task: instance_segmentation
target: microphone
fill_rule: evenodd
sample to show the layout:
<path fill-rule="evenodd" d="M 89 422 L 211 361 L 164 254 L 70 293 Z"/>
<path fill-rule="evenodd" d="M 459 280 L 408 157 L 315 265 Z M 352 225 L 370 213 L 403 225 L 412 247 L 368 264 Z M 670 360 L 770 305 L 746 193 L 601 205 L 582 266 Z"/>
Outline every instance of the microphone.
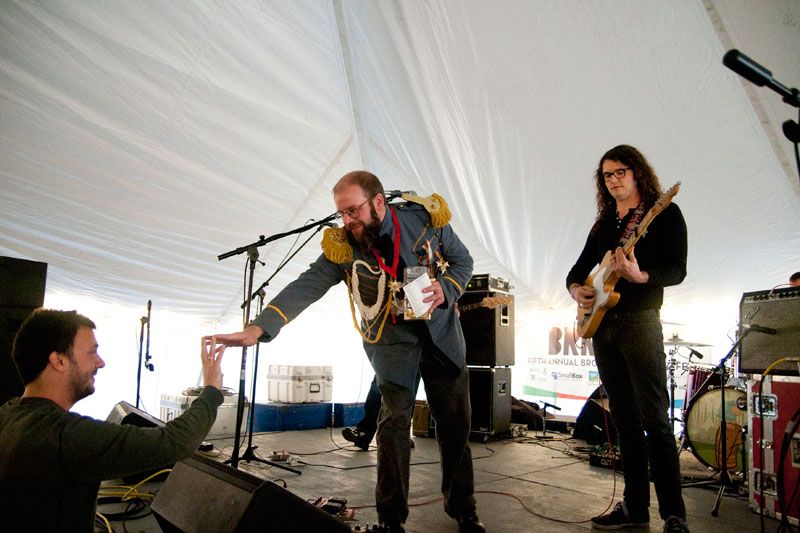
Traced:
<path fill-rule="evenodd" d="M 767 334 L 772 335 L 776 334 L 777 330 L 773 328 L 767 327 L 751 324 L 746 324 L 742 326 L 746 331 L 753 331 Z"/>
<path fill-rule="evenodd" d="M 556 410 L 561 410 L 561 408 L 555 405 L 543 401 L 542 404 L 546 407 L 550 407 Z"/>
<path fill-rule="evenodd" d="M 324 222 L 319 225 L 324 226 L 334 228 L 338 227 L 335 223 L 329 222 Z"/>
<path fill-rule="evenodd" d="M 783 97 L 783 101 L 795 107 L 800 107 L 800 97 L 797 89 L 789 89 L 778 81 L 773 78 L 772 72 L 739 51 L 735 49 L 731 49 L 723 56 L 723 64 L 730 69 L 751 82 L 759 86 L 766 86 L 776 92 Z"/>
<path fill-rule="evenodd" d="M 415 196 L 418 194 L 412 190 L 405 191 L 397 190 L 387 190 L 383 192 L 388 202 L 393 199 L 402 197 L 403 194 L 410 194 Z"/>
<path fill-rule="evenodd" d="M 731 49 L 723 56 L 723 64 L 731 70 L 755 84 L 759 86 L 763 86 L 772 83 L 772 75 L 771 71 L 762 66 L 736 49 Z"/>
<path fill-rule="evenodd" d="M 687 347 L 691 354 L 692 355 L 693 355 L 699 359 L 702 359 L 704 355 L 690 347 Z"/>

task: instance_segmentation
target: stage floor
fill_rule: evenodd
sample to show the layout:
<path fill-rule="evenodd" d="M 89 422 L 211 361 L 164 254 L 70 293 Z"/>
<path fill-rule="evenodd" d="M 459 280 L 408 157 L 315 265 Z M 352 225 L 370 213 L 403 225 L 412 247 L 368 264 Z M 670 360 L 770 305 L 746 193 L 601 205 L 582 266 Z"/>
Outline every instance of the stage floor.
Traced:
<path fill-rule="evenodd" d="M 610 469 L 590 465 L 587 453 L 581 452 L 586 443 L 558 434 L 548 440 L 538 440 L 532 430 L 526 436 L 471 443 L 474 462 L 476 496 L 479 515 L 489 531 L 557 532 L 591 530 L 590 517 L 600 514 L 622 497 L 622 473 L 613 474 Z M 267 464 L 240 461 L 239 468 L 263 479 L 279 483 L 285 481 L 287 490 L 310 501 L 320 498 L 345 497 L 348 507 L 355 510 L 354 526 L 364 527 L 376 523 L 377 515 L 374 506 L 374 489 L 376 477 L 376 455 L 374 445 L 368 452 L 357 449 L 341 437 L 341 428 L 256 434 L 253 440 L 256 455 L 265 458 L 283 450 L 291 456 L 290 466 L 303 473 L 299 475 Z M 414 437 L 416 447 L 412 451 L 410 497 L 411 511 L 405 528 L 410 532 L 458 532 L 457 524 L 444 513 L 439 487 L 440 479 L 437 444 L 433 438 Z M 699 533 L 733 530 L 739 532 L 760 531 L 760 516 L 748 508 L 747 493 L 740 495 L 730 489 L 723 498 L 718 517 L 711 516 L 718 485 L 706 487 L 686 487 L 683 491 L 691 532 Z M 681 453 L 682 473 L 695 478 L 710 478 L 715 473 L 704 468 L 688 450 Z M 161 531 L 152 516 L 126 523 L 124 530 L 121 521 L 112 522 L 115 531 Z M 637 531 L 661 532 L 663 525 L 658 515 L 655 492 L 651 485 L 651 526 Z M 221 461 L 231 457 L 232 439 L 213 440 L 215 458 Z M 766 531 L 775 531 L 779 522 L 765 516 Z M 264 530 L 269 532 L 267 516 Z M 245 453 L 246 441 L 239 454 Z"/>

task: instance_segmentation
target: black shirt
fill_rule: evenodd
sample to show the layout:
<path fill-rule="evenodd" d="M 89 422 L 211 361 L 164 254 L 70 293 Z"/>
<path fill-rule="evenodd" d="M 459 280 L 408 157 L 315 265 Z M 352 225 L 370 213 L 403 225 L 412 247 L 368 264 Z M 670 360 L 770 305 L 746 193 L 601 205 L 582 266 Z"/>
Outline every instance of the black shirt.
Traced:
<path fill-rule="evenodd" d="M 619 303 L 609 312 L 625 312 L 649 309 L 659 310 L 663 302 L 663 287 L 676 285 L 682 282 L 686 275 L 687 241 L 687 229 L 682 213 L 676 204 L 672 203 L 652 220 L 646 232 L 638 241 L 634 248 L 634 255 L 641 271 L 647 272 L 649 276 L 648 282 L 641 284 L 631 283 L 624 279 L 620 279 L 613 290 L 620 294 Z M 609 250 L 615 250 L 619 243 L 619 238 L 634 210 L 630 211 L 620 222 L 616 218 L 599 221 L 596 231 L 591 232 L 577 261 L 570 271 L 566 279 L 567 288 L 574 283 L 582 284 L 600 262 Z"/>

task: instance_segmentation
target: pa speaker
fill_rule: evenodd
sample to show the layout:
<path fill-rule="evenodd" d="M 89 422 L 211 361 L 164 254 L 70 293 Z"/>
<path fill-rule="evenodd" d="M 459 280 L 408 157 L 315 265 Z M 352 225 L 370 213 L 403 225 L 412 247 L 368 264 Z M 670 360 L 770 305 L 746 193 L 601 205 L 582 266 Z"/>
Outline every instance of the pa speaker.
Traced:
<path fill-rule="evenodd" d="M 739 372 L 747 374 L 761 374 L 774 362 L 785 357 L 800 356 L 800 292 L 800 286 L 781 289 L 744 293 L 740 302 L 740 324 L 751 324 L 777 330 L 773 335 L 752 331 L 743 338 L 740 345 Z M 778 364 L 771 372 L 773 374 L 798 376 L 797 363 Z"/>
<path fill-rule="evenodd" d="M 178 463 L 161 488 L 151 507 L 162 530 L 166 532 L 261 532 L 350 532 L 350 528 L 330 514 L 273 483 L 194 453 L 192 457 Z"/>
<path fill-rule="evenodd" d="M 607 443 L 610 439 L 612 445 L 617 445 L 617 437 L 615 427 L 611 419 L 609 408 L 609 401 L 602 387 L 598 387 L 589 397 L 576 420 L 573 432 L 573 438 L 585 440 L 589 445 L 599 445 Z"/>
<path fill-rule="evenodd" d="M 472 411 L 471 432 L 486 435 L 492 435 L 509 431 L 511 420 L 511 369 L 507 367 L 497 368 L 469 368 L 470 390 L 470 402 Z"/>
<path fill-rule="evenodd" d="M 105 421 L 121 425 L 133 425 L 139 427 L 161 427 L 165 425 L 165 422 L 137 408 L 126 402 L 122 401 L 115 405 Z"/>
<path fill-rule="evenodd" d="M 12 358 L 13 341 L 21 325 L 35 309 L 42 306 L 44 301 L 47 267 L 46 263 L 1 256 L 0 261 L 0 406 L 12 398 L 19 396 L 24 392 L 24 385 Z"/>
<path fill-rule="evenodd" d="M 483 292 L 476 291 L 464 293 L 458 302 L 462 329 L 465 337 L 467 366 L 512 366 L 515 360 L 514 339 L 514 297 L 506 293 L 489 291 Z"/>
<path fill-rule="evenodd" d="M 115 405 L 107 417 L 105 421 L 119 425 L 130 425 L 143 428 L 163 427 L 165 423 L 143 411 L 126 402 L 122 401 Z M 140 482 L 163 469 L 162 467 L 157 469 L 150 470 L 125 476 L 122 479 L 128 484 L 132 485 Z M 167 464 L 163 468 L 172 468 L 173 464 Z M 158 480 L 163 479 L 163 476 L 158 476 Z"/>

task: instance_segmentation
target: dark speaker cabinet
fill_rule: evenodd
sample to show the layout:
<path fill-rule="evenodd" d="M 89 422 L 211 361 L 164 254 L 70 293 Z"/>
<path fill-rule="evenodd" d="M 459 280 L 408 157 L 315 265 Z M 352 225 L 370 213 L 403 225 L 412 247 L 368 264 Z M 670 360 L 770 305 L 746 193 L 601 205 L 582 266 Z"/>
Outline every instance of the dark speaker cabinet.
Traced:
<path fill-rule="evenodd" d="M 496 367 L 494 368 L 469 368 L 470 378 L 470 400 L 472 411 L 471 432 L 486 435 L 492 435 L 505 432 L 510 430 L 511 416 L 511 369 L 507 367 Z"/>
<path fill-rule="evenodd" d="M 491 291 L 466 292 L 459 300 L 460 319 L 466 345 L 466 363 L 471 366 L 512 366 L 515 361 L 514 326 L 514 297 L 506 293 Z"/>
<path fill-rule="evenodd" d="M 24 392 L 24 386 L 12 358 L 12 351 L 14 339 L 21 325 L 35 309 L 42 306 L 44 301 L 47 267 L 46 263 L 32 261 L 15 258 L 0 256 L 0 405 L 12 398 L 19 396 Z"/>
<path fill-rule="evenodd" d="M 199 533 L 213 531 L 240 532 L 334 532 L 350 533 L 350 528 L 345 523 L 305 500 L 270 481 L 265 481 L 253 475 L 207 458 L 195 453 L 192 457 L 177 463 L 158 493 L 151 507 L 159 525 L 166 532 Z"/>

